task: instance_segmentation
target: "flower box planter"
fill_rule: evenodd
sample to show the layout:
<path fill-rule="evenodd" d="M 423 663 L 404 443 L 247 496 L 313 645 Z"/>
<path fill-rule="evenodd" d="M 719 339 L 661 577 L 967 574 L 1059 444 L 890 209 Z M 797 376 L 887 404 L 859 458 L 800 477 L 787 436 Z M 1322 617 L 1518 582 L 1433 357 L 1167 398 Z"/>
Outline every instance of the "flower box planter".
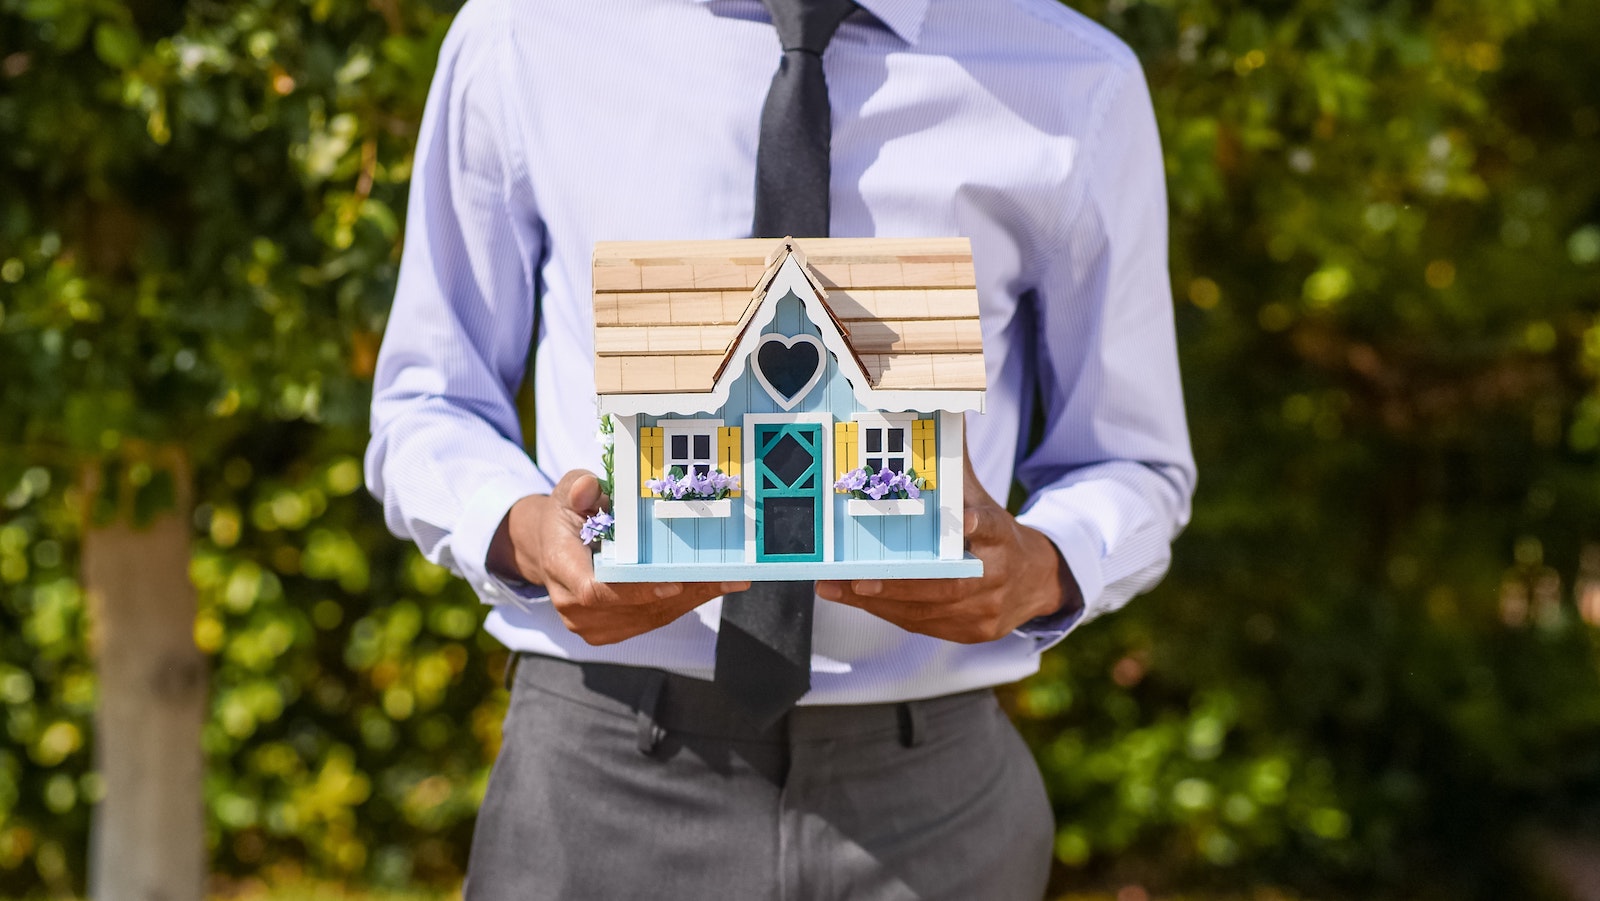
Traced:
<path fill-rule="evenodd" d="M 918 515 L 924 512 L 924 498 L 906 499 L 885 499 L 877 500 L 852 498 L 847 501 L 847 511 L 850 516 Z"/>
<path fill-rule="evenodd" d="M 654 502 L 653 507 L 654 516 L 659 519 L 686 518 L 717 518 L 730 516 L 732 507 L 731 498 L 713 499 L 685 499 L 681 500 L 659 499 Z"/>

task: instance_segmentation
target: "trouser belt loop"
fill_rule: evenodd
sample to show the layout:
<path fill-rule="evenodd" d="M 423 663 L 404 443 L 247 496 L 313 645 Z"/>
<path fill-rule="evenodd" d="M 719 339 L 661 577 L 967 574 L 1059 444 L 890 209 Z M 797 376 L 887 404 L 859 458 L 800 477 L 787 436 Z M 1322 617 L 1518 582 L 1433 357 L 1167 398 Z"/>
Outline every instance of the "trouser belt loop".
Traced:
<path fill-rule="evenodd" d="M 504 669 L 503 676 L 504 687 L 508 692 L 512 690 L 515 678 L 522 652 L 516 651 L 512 651 L 509 655 Z"/>
<path fill-rule="evenodd" d="M 665 731 L 657 722 L 657 713 L 666 678 L 665 673 L 657 670 L 647 671 L 637 710 L 637 746 L 642 755 L 651 756 L 665 736 Z"/>
<path fill-rule="evenodd" d="M 920 701 L 901 702 L 897 707 L 900 730 L 900 741 L 905 748 L 915 748 L 924 742 L 927 727 L 923 705 Z"/>

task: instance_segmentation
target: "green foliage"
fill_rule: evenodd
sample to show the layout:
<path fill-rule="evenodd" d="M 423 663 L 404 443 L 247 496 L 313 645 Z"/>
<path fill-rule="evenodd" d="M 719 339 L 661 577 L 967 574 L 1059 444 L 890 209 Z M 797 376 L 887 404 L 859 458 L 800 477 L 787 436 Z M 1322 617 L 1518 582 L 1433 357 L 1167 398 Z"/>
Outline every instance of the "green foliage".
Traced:
<path fill-rule="evenodd" d="M 1531 896 L 1522 851 L 1537 830 L 1593 828 L 1600 805 L 1600 713 L 1594 624 L 1600 623 L 1600 171 L 1599 8 L 1582 0 L 1275 0 L 1084 0 L 1076 5 L 1130 41 L 1146 63 L 1167 152 L 1181 348 L 1201 482 L 1195 515 L 1164 586 L 1126 611 L 1082 630 L 1007 698 L 1039 756 L 1057 805 L 1060 889 L 1140 884 L 1185 891 L 1273 884 L 1307 897 L 1466 899 Z M 215 869 L 245 875 L 286 862 L 339 878 L 448 884 L 463 867 L 472 814 L 498 739 L 500 659 L 467 589 L 387 535 L 359 480 L 370 372 L 393 286 L 413 138 L 451 3 L 0 0 L 0 596 L 0 895 L 81 887 L 88 807 L 101 791 L 90 764 L 94 692 L 76 564 L 81 523 L 97 506 L 81 489 L 84 467 L 100 467 L 154 510 L 173 494 L 152 449 L 179 443 L 196 463 L 196 639 L 213 665 L 207 792 Z"/>
<path fill-rule="evenodd" d="M 1202 476 L 1194 517 L 1164 587 L 1111 620 L 1081 632 L 1015 698 L 1049 777 L 1063 825 L 1057 855 L 1076 880 L 1136 871 L 1160 885 L 1246 884 L 1257 879 L 1365 898 L 1529 897 L 1522 857 L 1535 828 L 1592 828 L 1600 786 L 1600 696 L 1593 625 L 1600 625 L 1600 507 L 1595 477 L 1600 215 L 1600 108 L 1582 86 L 1596 83 L 1600 10 L 1587 3 L 1110 2 L 1083 5 L 1136 45 L 1147 67 L 1166 142 L 1173 217 L 1173 272 L 1190 419 Z"/>

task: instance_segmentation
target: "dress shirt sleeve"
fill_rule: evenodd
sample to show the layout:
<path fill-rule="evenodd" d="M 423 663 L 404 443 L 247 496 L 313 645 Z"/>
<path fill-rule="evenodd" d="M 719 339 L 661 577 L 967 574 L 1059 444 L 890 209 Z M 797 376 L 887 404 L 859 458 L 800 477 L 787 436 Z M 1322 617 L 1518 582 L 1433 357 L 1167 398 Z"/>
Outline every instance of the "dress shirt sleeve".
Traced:
<path fill-rule="evenodd" d="M 509 586 L 487 572 L 489 542 L 512 504 L 525 495 L 551 492 L 554 483 L 524 452 L 513 398 L 525 372 L 533 329 L 538 262 L 543 252 L 542 230 L 511 118 L 504 108 L 502 86 L 513 82 L 505 71 L 507 32 L 484 20 L 469 3 L 447 36 L 428 99 L 415 158 L 398 287 L 376 368 L 366 472 L 368 488 L 383 504 L 387 526 L 399 537 L 413 539 L 427 558 L 467 578 L 486 602 L 542 594 L 525 585 Z"/>
<path fill-rule="evenodd" d="M 1167 211 L 1162 154 L 1148 90 L 1137 64 L 1130 61 L 1102 98 L 1098 128 L 1090 129 L 1058 239 L 1045 246 L 1037 292 L 1037 361 L 1045 426 L 1042 442 L 1018 464 L 1018 478 L 1031 495 L 1018 520 L 1053 539 L 1083 594 L 1084 610 L 1030 623 L 1020 631 L 1050 645 L 1079 625 L 1119 607 L 1160 580 L 1170 563 L 1171 543 L 1188 520 L 1196 473 L 1189 444 L 1178 366 L 1167 252 Z"/>

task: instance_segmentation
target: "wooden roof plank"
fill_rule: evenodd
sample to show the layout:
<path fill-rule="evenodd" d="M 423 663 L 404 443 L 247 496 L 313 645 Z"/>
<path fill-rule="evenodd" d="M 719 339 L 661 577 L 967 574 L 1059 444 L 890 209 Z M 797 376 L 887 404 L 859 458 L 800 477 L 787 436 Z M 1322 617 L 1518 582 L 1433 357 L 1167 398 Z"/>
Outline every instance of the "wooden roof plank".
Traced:
<path fill-rule="evenodd" d="M 744 288 L 748 290 L 753 284 L 746 279 L 744 266 L 730 262 L 697 262 L 692 267 L 693 277 L 692 286 L 697 289 L 731 289 Z"/>
<path fill-rule="evenodd" d="M 641 286 L 640 272 L 637 268 L 628 266 L 596 266 L 593 272 L 593 290 L 599 292 L 625 290 L 639 290 Z"/>
<path fill-rule="evenodd" d="M 643 290 L 666 291 L 678 288 L 692 287 L 694 282 L 694 266 L 681 264 L 675 265 L 645 266 L 638 269 Z"/>
<path fill-rule="evenodd" d="M 624 393 L 624 387 L 622 375 L 623 361 L 621 357 L 608 357 L 602 356 L 596 358 L 595 371 L 595 377 L 597 393 L 602 394 Z"/>
<path fill-rule="evenodd" d="M 934 387 L 941 389 L 970 389 L 981 390 L 986 387 L 986 371 L 983 355 L 979 353 L 941 354 L 933 361 L 934 369 Z"/>
<path fill-rule="evenodd" d="M 722 292 L 718 291 L 694 292 L 674 291 L 668 295 L 670 309 L 667 322 L 676 325 L 701 324 L 711 324 L 728 322 L 725 311 Z"/>
<path fill-rule="evenodd" d="M 976 289 L 929 289 L 925 291 L 927 318 L 973 318 L 978 315 L 979 305 Z"/>

